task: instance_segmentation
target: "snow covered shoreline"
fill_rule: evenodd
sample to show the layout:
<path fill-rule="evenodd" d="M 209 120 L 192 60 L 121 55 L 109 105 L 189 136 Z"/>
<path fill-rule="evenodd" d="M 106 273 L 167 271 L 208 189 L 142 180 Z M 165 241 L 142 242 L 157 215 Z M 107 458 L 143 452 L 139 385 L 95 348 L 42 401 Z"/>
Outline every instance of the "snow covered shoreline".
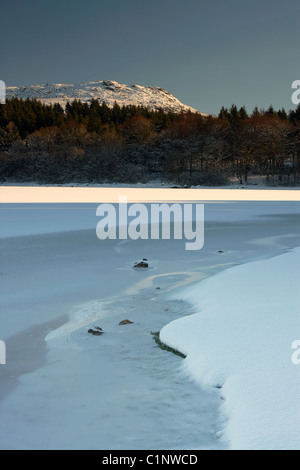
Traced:
<path fill-rule="evenodd" d="M 291 344 L 300 337 L 299 296 L 299 275 L 300 247 L 291 251 L 270 259 L 253 262 L 226 270 L 200 283 L 175 294 L 172 299 L 184 300 L 192 304 L 197 313 L 174 321 L 161 330 L 160 339 L 169 346 L 177 349 L 187 356 L 184 362 L 184 369 L 199 383 L 214 387 L 222 388 L 222 396 L 225 400 L 221 410 L 227 418 L 222 438 L 229 443 L 231 449 L 292 450 L 300 449 L 299 437 L 300 431 L 300 408 L 298 399 L 300 392 L 300 370 L 291 360 L 292 351 Z"/>
<path fill-rule="evenodd" d="M 3 340 L 17 337 L 19 350 L 18 364 L 9 353 L 6 369 L 0 368 L 0 380 L 5 387 L 8 375 L 14 375 L 18 366 L 19 379 L 0 402 L 0 449 L 19 448 L 170 449 L 227 448 L 227 443 L 219 438 L 219 430 L 223 428 L 223 417 L 219 417 L 220 391 L 210 386 L 196 384 L 178 357 L 157 348 L 150 333 L 159 330 L 176 319 L 193 312 L 186 302 L 170 299 L 170 295 L 208 278 L 220 272 L 231 272 L 230 267 L 274 257 L 298 246 L 298 233 L 300 210 L 298 203 L 265 203 L 208 204 L 206 210 L 206 235 L 204 248 L 196 253 L 185 252 L 183 241 L 151 240 L 99 242 L 96 237 L 96 205 L 0 205 L 1 229 L 0 275 L 1 288 L 0 333 Z M 42 340 L 47 337 L 47 353 L 41 363 L 27 371 L 24 361 L 28 355 L 21 353 L 31 339 L 23 338 L 26 331 L 36 346 L 46 347 Z M 131 269 L 135 260 L 145 257 L 149 259 L 150 269 L 142 272 Z M 99 326 L 104 329 L 104 335 L 97 339 L 87 333 L 88 327 Z M 39 335 L 33 328 L 48 321 L 50 330 Z M 63 317 L 68 314 L 68 320 L 51 327 L 50 322 Z M 133 321 L 131 325 L 119 326 L 119 322 L 126 318 Z"/>

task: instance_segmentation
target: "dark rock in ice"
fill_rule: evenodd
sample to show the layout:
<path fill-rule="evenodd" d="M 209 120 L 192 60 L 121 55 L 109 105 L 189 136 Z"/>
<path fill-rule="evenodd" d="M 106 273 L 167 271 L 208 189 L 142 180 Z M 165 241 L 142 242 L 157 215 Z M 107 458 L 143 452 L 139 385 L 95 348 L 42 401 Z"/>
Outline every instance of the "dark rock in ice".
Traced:
<path fill-rule="evenodd" d="M 94 328 L 96 329 L 90 329 L 89 328 L 88 333 L 93 335 L 94 336 L 101 336 L 103 334 L 103 330 L 99 327 Z"/>
<path fill-rule="evenodd" d="M 148 263 L 144 261 L 139 261 L 141 262 L 135 263 L 134 268 L 148 268 Z"/>
<path fill-rule="evenodd" d="M 131 324 L 135 323 L 131 321 L 127 319 L 122 321 L 118 324 L 121 325 Z"/>

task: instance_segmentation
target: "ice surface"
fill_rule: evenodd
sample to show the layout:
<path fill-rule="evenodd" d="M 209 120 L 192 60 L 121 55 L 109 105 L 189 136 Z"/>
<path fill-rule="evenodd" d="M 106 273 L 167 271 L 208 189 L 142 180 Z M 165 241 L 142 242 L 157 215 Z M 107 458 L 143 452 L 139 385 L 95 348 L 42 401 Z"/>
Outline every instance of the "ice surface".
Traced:
<path fill-rule="evenodd" d="M 165 449 L 228 448 L 232 437 L 227 416 L 233 416 L 233 400 L 241 406 L 236 397 L 243 395 L 226 376 L 227 368 L 202 384 L 196 383 L 187 366 L 189 362 L 158 348 L 150 335 L 177 319 L 195 313 L 195 307 L 184 301 L 173 300 L 169 297 L 193 286 L 203 285 L 224 274 L 229 276 L 232 271 L 253 260 L 268 260 L 298 246 L 300 207 L 296 203 L 206 204 L 205 245 L 199 252 L 184 251 L 185 240 L 99 241 L 96 236 L 96 205 L 9 206 L 3 204 L 0 208 L 1 227 L 0 274 L 0 339 L 7 343 L 7 365 L 0 367 L 0 449 Z M 235 327 L 244 335 L 246 347 L 252 336 L 236 321 L 229 337 L 237 345 Z M 287 339 L 286 360 L 289 368 L 292 341 L 298 339 L 296 329 L 290 339 L 288 329 L 282 337 Z M 149 270 L 133 270 L 133 263 L 144 258 L 149 259 Z M 98 338 L 88 334 L 88 329 L 97 326 L 103 328 L 104 334 Z M 244 361 L 245 371 L 250 371 L 244 387 L 247 392 L 252 371 L 250 362 Z M 211 306 L 222 300 L 220 294 L 214 290 Z M 276 417 L 277 410 L 270 404 L 266 411 Z M 277 390 L 280 397 L 284 384 L 276 380 Z M 119 321 L 130 319 L 134 324 L 120 326 Z M 253 310 L 260 306 L 252 294 Z M 211 386 L 219 383 L 224 386 L 221 391 Z M 271 352 L 266 341 L 266 349 L 273 356 L 273 342 Z M 292 374 L 298 373 L 297 367 L 292 365 Z M 240 299 L 237 289 L 233 298 Z M 226 397 L 226 410 L 221 395 Z M 226 429 L 221 440 L 219 432 Z M 217 334 L 218 328 L 212 328 L 212 333 Z M 281 295 L 286 302 L 286 290 Z M 274 360 L 280 360 L 275 350 Z M 277 364 L 273 363 L 275 378 Z M 289 434 L 290 445 L 295 443 Z M 252 440 L 240 444 L 247 446 Z M 235 397 L 230 391 L 237 390 Z M 284 370 L 280 361 L 279 370 Z"/>

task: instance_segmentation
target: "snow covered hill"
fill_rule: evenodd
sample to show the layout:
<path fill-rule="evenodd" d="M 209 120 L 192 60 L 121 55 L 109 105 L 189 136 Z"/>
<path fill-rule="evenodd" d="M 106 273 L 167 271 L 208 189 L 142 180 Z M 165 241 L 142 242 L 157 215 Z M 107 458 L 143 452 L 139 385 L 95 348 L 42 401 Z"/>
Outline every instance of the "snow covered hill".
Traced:
<path fill-rule="evenodd" d="M 162 109 L 166 111 L 181 112 L 191 111 L 192 112 L 198 112 L 197 110 L 182 103 L 170 93 L 161 87 L 157 87 L 134 85 L 126 85 L 113 81 L 100 81 L 96 82 L 90 82 L 77 85 L 71 84 L 50 84 L 13 87 L 7 87 L 7 98 L 17 97 L 25 99 L 28 98 L 36 98 L 41 101 L 47 103 L 59 103 L 64 107 L 68 101 L 72 101 L 76 99 L 87 102 L 97 98 L 100 102 L 104 102 L 109 106 L 113 106 L 116 101 L 120 105 L 140 105 L 148 107 L 155 110 Z"/>

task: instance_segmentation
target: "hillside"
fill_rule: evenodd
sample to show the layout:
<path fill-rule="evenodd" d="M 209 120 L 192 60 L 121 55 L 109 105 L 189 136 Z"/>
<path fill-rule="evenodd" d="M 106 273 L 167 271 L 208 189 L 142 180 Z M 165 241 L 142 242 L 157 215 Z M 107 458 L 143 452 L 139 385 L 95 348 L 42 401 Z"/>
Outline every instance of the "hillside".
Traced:
<path fill-rule="evenodd" d="M 120 106 L 137 105 L 148 107 L 153 110 L 161 109 L 178 113 L 187 111 L 198 112 L 197 110 L 180 102 L 174 95 L 160 87 L 143 86 L 134 84 L 130 85 L 121 84 L 114 81 L 100 81 L 96 82 L 90 82 L 77 85 L 73 84 L 51 84 L 11 87 L 7 87 L 7 98 L 17 97 L 22 99 L 31 98 L 35 98 L 47 104 L 59 103 L 64 107 L 68 101 L 79 100 L 83 102 L 89 102 L 94 99 L 104 102 L 111 107 L 116 101 Z"/>

